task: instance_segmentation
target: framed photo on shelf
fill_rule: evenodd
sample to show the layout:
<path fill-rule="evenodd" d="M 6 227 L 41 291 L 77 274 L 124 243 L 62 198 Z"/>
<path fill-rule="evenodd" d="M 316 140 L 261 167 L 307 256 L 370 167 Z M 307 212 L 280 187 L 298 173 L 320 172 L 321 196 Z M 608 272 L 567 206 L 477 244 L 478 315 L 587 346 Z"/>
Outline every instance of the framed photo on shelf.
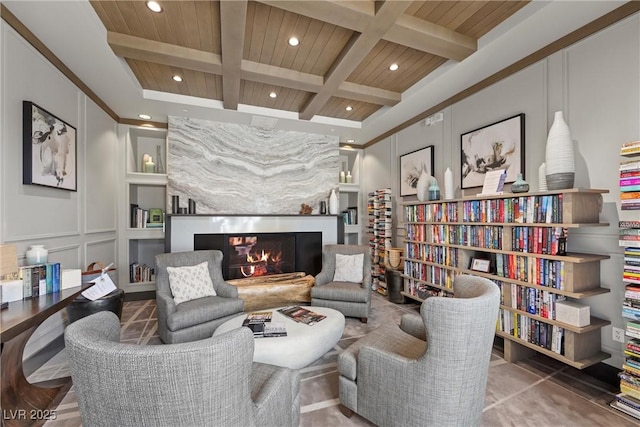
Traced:
<path fill-rule="evenodd" d="M 37 185 L 73 191 L 77 191 L 77 142 L 76 129 L 69 124 L 30 101 L 23 101 L 23 184 Z"/>
<path fill-rule="evenodd" d="M 424 171 L 429 175 L 433 176 L 434 172 L 434 145 L 431 145 L 400 156 L 400 196 L 408 196 L 417 194 L 417 183 L 422 171 Z"/>
<path fill-rule="evenodd" d="M 461 175 L 462 189 L 482 186 L 487 172 L 502 169 L 507 171 L 505 183 L 515 182 L 520 172 L 524 175 L 525 125 L 525 115 L 522 113 L 465 133 L 461 135 Z"/>
<path fill-rule="evenodd" d="M 488 259 L 473 258 L 471 259 L 470 268 L 472 270 L 487 273 L 489 273 L 491 269 L 491 261 Z"/>

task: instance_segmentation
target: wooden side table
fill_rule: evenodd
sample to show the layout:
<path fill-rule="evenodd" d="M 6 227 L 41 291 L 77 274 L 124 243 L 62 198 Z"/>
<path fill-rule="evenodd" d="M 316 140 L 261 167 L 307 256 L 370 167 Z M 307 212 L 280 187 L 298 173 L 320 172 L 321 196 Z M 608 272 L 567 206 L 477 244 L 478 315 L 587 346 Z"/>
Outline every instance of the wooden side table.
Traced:
<path fill-rule="evenodd" d="M 43 424 L 49 419 L 54 419 L 56 414 L 52 410 L 62 399 L 71 386 L 71 377 L 66 377 L 34 384 L 28 382 L 23 371 L 23 355 L 24 349 L 29 339 L 38 326 L 53 314 L 70 304 L 81 292 L 93 284 L 84 286 L 66 289 L 59 292 L 9 303 L 9 308 L 0 312 L 0 367 L 2 374 L 1 394 L 2 426 L 38 426 Z"/>

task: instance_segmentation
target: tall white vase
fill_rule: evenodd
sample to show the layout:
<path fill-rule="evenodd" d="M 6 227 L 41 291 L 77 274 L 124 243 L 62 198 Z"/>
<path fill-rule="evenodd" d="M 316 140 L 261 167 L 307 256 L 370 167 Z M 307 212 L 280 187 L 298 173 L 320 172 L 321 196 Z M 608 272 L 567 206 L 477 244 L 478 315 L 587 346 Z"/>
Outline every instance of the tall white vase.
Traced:
<path fill-rule="evenodd" d="M 454 198 L 454 187 L 453 174 L 450 168 L 447 168 L 444 175 L 445 198 L 445 199 L 450 200 Z"/>
<path fill-rule="evenodd" d="M 329 199 L 329 214 L 334 215 L 338 214 L 338 199 L 334 189 L 332 189 L 331 192 Z"/>
<path fill-rule="evenodd" d="M 554 121 L 549 131 L 547 140 L 545 160 L 546 168 L 546 179 L 548 190 L 554 190 L 572 188 L 574 184 L 575 174 L 575 163 L 573 145 L 569 128 L 564 120 L 562 111 L 555 112 Z"/>
<path fill-rule="evenodd" d="M 417 197 L 419 201 L 424 201 L 428 200 L 428 190 L 433 178 L 423 170 L 422 171 L 416 185 Z"/>

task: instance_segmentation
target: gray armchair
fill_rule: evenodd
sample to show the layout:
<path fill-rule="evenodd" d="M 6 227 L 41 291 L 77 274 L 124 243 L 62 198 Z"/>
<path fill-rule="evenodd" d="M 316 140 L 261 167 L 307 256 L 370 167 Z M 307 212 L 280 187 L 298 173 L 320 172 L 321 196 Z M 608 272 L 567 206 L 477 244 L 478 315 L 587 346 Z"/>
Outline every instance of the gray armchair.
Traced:
<path fill-rule="evenodd" d="M 112 427 L 203 426 L 209 425 L 232 426 L 298 426 L 300 409 L 300 376 L 298 371 L 252 362 L 254 339 L 249 328 L 240 328 L 199 342 L 165 345 L 137 345 L 120 343 L 120 323 L 116 315 L 110 312 L 100 312 L 71 323 L 65 331 L 65 343 L 70 363 L 72 380 L 83 425 Z"/>
<path fill-rule="evenodd" d="M 379 426 L 474 426 L 480 424 L 500 298 L 499 287 L 487 279 L 466 275 L 456 277 L 454 284 L 454 298 L 429 297 L 422 304 L 420 314 L 407 314 L 402 317 L 400 326 L 388 325 L 377 329 L 357 341 L 338 356 L 339 394 L 343 412 L 348 416 L 355 412 Z"/>
<path fill-rule="evenodd" d="M 186 342 L 209 338 L 218 326 L 233 317 L 243 312 L 244 302 L 238 296 L 237 288 L 224 281 L 221 270 L 222 252 L 217 250 L 202 250 L 198 251 L 161 254 L 156 256 L 156 293 L 158 328 L 159 336 L 164 343 L 175 343 Z M 167 267 L 179 267 L 196 265 L 205 261 L 208 262 L 209 273 L 217 295 L 197 299 L 176 304 L 171 291 Z"/>
<path fill-rule="evenodd" d="M 325 245 L 323 252 L 322 270 L 315 278 L 315 283 L 311 290 L 311 305 L 330 308 L 340 311 L 344 316 L 360 318 L 363 323 L 367 323 L 370 311 L 371 301 L 371 259 L 369 246 L 361 245 Z M 336 267 L 336 254 L 349 255 L 364 254 L 363 265 L 363 279 L 361 284 L 339 281 L 333 281 Z"/>

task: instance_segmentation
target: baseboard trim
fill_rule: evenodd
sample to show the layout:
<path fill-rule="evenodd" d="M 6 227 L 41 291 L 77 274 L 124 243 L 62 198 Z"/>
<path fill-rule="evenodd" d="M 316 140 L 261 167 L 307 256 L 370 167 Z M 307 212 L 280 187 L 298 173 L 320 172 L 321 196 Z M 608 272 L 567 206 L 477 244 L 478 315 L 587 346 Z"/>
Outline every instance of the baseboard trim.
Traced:
<path fill-rule="evenodd" d="M 140 292 L 133 292 L 125 293 L 125 302 L 134 301 L 148 300 L 152 299 L 156 299 L 156 292 L 154 291 L 144 291 Z"/>

